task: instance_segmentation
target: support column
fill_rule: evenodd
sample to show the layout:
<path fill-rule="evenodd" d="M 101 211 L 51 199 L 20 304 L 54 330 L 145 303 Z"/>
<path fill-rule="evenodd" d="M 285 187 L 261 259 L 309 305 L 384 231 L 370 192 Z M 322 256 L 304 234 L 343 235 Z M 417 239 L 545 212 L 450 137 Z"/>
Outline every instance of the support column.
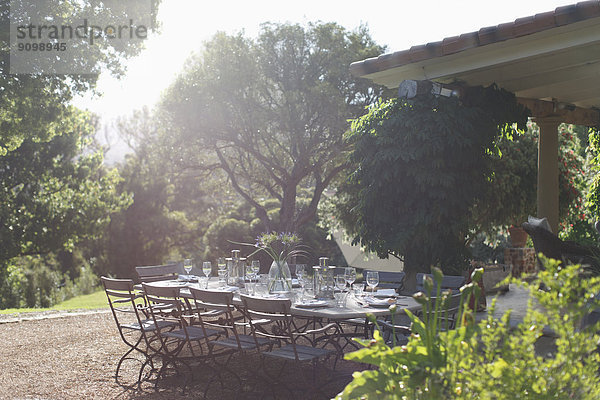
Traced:
<path fill-rule="evenodd" d="M 558 169 L 558 125 L 562 122 L 555 118 L 544 118 L 535 120 L 540 129 L 538 147 L 537 214 L 539 218 L 547 217 L 553 232 L 558 232 L 559 214 L 559 192 Z"/>

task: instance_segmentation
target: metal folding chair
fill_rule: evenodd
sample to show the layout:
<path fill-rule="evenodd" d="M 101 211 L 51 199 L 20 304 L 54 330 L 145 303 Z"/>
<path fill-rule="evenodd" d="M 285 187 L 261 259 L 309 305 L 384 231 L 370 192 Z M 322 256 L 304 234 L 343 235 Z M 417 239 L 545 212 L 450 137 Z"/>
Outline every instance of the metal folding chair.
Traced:
<path fill-rule="evenodd" d="M 430 297 L 429 306 L 421 309 L 414 314 L 422 320 L 431 323 L 435 320 L 437 331 L 444 331 L 454 329 L 456 325 L 456 317 L 460 310 L 462 293 L 452 293 L 448 288 L 438 296 Z M 411 333 L 411 322 L 407 315 L 401 314 L 394 317 L 393 320 L 378 320 L 378 324 L 382 332 L 384 339 L 388 344 L 405 345 Z M 439 310 L 436 309 L 439 302 Z"/>
<path fill-rule="evenodd" d="M 257 343 L 257 349 L 261 357 L 261 369 L 271 383 L 280 383 L 287 363 L 312 363 L 312 384 L 302 386 L 318 392 L 327 384 L 334 381 L 330 379 L 320 385 L 316 383 L 316 371 L 319 362 L 341 355 L 341 349 L 338 343 L 339 339 L 339 328 L 335 323 L 330 323 L 317 329 L 307 330 L 300 332 L 296 331 L 294 322 L 290 312 L 291 304 L 290 299 L 268 299 L 241 295 L 243 310 L 250 323 L 251 332 Z M 262 350 L 258 344 L 259 338 L 265 338 L 277 342 L 279 345 L 269 350 Z M 270 360 L 269 364 L 278 370 L 278 374 L 272 375 L 267 369 L 266 359 Z M 293 396 L 293 390 L 288 379 L 287 384 L 282 386 Z M 311 395 L 303 392 L 303 397 L 315 397 L 315 392 Z M 276 360 L 284 361 L 282 365 L 272 362 Z M 332 373 L 326 373 L 322 375 L 331 378 Z M 299 368 L 302 376 L 306 368 Z"/>
<path fill-rule="evenodd" d="M 130 356 L 132 352 L 136 351 L 144 356 L 144 360 L 140 368 L 136 385 L 140 385 L 145 367 L 149 364 L 153 371 L 154 367 L 152 360 L 154 352 L 151 345 L 151 341 L 156 340 L 155 332 L 159 329 L 173 329 L 176 325 L 175 323 L 161 320 L 157 321 L 152 320 L 148 314 L 148 309 L 142 294 L 134 292 L 134 280 L 126 279 L 116 279 L 105 277 L 101 277 L 107 298 L 120 335 L 124 343 L 129 346 L 129 350 L 122 356 L 117 365 L 115 376 L 117 383 L 123 386 L 128 386 L 119 382 L 119 373 L 123 362 L 128 359 L 137 359 Z"/>
<path fill-rule="evenodd" d="M 444 275 L 442 279 L 441 286 L 441 290 L 448 289 L 452 291 L 452 293 L 457 293 L 461 287 L 465 284 L 466 279 L 464 276 L 460 276 Z M 434 282 L 434 288 L 438 286 L 434 276 L 431 274 L 417 273 L 416 280 L 416 285 L 417 291 L 424 291 L 423 285 L 424 279 L 428 276 L 432 278 Z"/>
<path fill-rule="evenodd" d="M 193 376 L 192 364 L 199 363 L 205 363 L 208 355 L 208 348 L 207 343 L 210 337 L 220 335 L 218 331 L 209 329 L 202 325 L 191 325 L 190 321 L 196 317 L 195 313 L 187 309 L 184 301 L 180 296 L 180 289 L 176 287 L 161 287 L 142 283 L 144 293 L 153 319 L 158 325 L 158 321 L 167 321 L 177 324 L 179 328 L 172 330 L 157 329 L 157 334 L 159 341 L 159 347 L 155 349 L 157 355 L 163 362 L 158 374 L 156 382 L 157 387 L 161 377 L 166 376 L 167 370 L 172 369 L 179 375 L 181 366 L 188 370 L 190 376 Z M 183 387 L 184 392 L 189 379 L 186 375 Z"/>
<path fill-rule="evenodd" d="M 444 331 L 455 328 L 456 322 L 456 317 L 460 310 L 461 300 L 462 293 L 452 293 L 447 289 L 446 292 L 437 297 L 431 297 L 428 308 L 422 308 L 414 314 L 425 321 L 431 323 L 436 320 L 437 331 Z M 383 338 L 389 346 L 402 345 L 408 343 L 408 338 L 412 332 L 411 328 L 412 322 L 406 314 L 394 315 L 391 320 L 378 320 L 377 324 Z M 438 302 L 441 308 L 436 312 Z"/>
<path fill-rule="evenodd" d="M 194 303 L 194 307 L 197 311 L 199 323 L 208 329 L 214 329 L 222 334 L 208 342 L 209 353 L 214 365 L 214 373 L 206 387 L 205 398 L 212 382 L 218 377 L 221 384 L 219 392 L 229 389 L 239 393 L 244 391 L 245 380 L 241 377 L 241 373 L 248 372 L 256 379 L 256 375 L 251 373 L 255 369 L 250 360 L 251 356 L 257 352 L 258 347 L 270 348 L 274 345 L 270 339 L 239 333 L 248 326 L 243 321 L 244 317 L 237 310 L 233 303 L 233 292 L 227 291 L 192 288 L 190 290 Z M 224 384 L 223 372 L 230 373 L 238 382 L 237 388 Z M 237 372 L 228 366 L 233 356 L 238 356 L 244 368 L 239 368 Z"/>

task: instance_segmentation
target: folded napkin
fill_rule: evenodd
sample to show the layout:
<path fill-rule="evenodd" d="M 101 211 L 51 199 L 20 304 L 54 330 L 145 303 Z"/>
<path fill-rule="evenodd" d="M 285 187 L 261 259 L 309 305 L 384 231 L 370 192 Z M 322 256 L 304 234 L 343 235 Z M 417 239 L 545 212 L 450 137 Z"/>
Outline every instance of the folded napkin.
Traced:
<path fill-rule="evenodd" d="M 179 281 L 188 282 L 198 282 L 198 277 L 193 275 L 179 275 L 178 278 Z"/>

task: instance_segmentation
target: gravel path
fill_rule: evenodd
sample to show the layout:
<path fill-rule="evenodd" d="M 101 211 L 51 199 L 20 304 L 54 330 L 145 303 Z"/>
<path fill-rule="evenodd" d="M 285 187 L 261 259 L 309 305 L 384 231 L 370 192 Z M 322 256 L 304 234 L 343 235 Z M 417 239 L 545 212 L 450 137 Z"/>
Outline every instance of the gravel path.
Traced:
<path fill-rule="evenodd" d="M 184 396 L 181 392 L 181 384 L 164 382 L 157 393 L 152 382 L 144 382 L 141 391 L 125 389 L 115 382 L 114 375 L 117 361 L 127 349 L 119 337 L 111 314 L 105 312 L 89 313 L 58 315 L 31 315 L 20 322 L 0 323 L 0 333 L 3 343 L 0 347 L 0 399 L 178 399 L 193 399 L 202 398 L 203 384 L 192 384 Z M 337 369 L 341 377 L 330 390 L 332 396 L 343 388 L 353 370 L 361 366 L 347 361 L 341 361 Z M 125 381 L 135 382 L 139 364 L 132 363 L 123 365 L 122 374 Z M 244 395 L 221 393 L 210 397 L 217 399 L 243 399 Z M 193 371 L 196 377 L 209 376 L 202 369 Z M 290 398 L 289 394 L 282 393 L 274 398 Z M 292 373 L 292 381 L 298 381 L 297 373 Z M 318 396 L 323 399 L 329 396 Z"/>

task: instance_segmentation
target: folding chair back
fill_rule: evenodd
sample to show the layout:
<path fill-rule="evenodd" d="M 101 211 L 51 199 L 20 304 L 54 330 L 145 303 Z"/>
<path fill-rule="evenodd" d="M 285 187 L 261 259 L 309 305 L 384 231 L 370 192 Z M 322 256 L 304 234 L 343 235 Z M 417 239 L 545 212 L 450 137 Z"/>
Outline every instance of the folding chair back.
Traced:
<path fill-rule="evenodd" d="M 228 312 L 233 310 L 233 292 L 220 290 L 216 290 L 200 289 L 192 287 L 191 286 L 190 291 L 197 305 L 203 307 Z"/>
<path fill-rule="evenodd" d="M 398 293 L 402 290 L 403 286 L 403 282 L 405 277 L 405 272 L 394 272 L 378 271 L 379 279 L 379 283 L 377 287 L 383 289 L 394 289 Z M 367 269 L 364 272 L 364 276 L 366 276 Z"/>
<path fill-rule="evenodd" d="M 287 299 L 270 299 L 241 295 L 244 308 L 252 319 L 267 319 L 277 321 L 291 322 L 291 316 L 290 312 L 291 306 L 291 300 Z"/>
<path fill-rule="evenodd" d="M 431 317 L 434 313 L 438 302 L 442 302 L 440 305 L 440 310 L 436 317 L 438 321 L 438 330 L 447 330 L 455 328 L 456 316 L 460 309 L 462 293 L 453 293 L 448 296 L 431 297 L 430 310 L 421 310 L 421 318 Z"/>
<path fill-rule="evenodd" d="M 155 321 L 166 320 L 172 321 L 180 325 L 181 321 L 180 317 L 185 314 L 185 308 L 180 297 L 180 287 L 158 286 L 149 285 L 146 283 L 142 283 L 142 285 L 151 315 Z"/>
<path fill-rule="evenodd" d="M 252 336 L 242 334 L 238 332 L 239 326 L 237 322 L 244 318 L 242 314 L 235 315 L 236 309 L 233 304 L 233 292 L 212 290 L 189 288 L 194 299 L 200 322 L 209 329 L 214 329 L 224 334 L 219 338 L 208 343 L 211 352 L 216 347 L 231 349 L 237 351 L 243 351 L 254 350 L 261 346 L 269 346 L 273 344 L 270 340 L 261 338 L 256 339 Z M 206 309 L 206 312 L 200 312 L 202 308 Z"/>
<path fill-rule="evenodd" d="M 166 280 L 177 279 L 180 271 L 178 264 L 167 264 L 169 265 L 147 266 L 137 266 L 136 271 L 141 282 L 153 282 L 157 281 Z"/>
<path fill-rule="evenodd" d="M 464 284 L 466 280 L 465 276 L 460 276 L 444 275 L 441 284 L 441 290 L 450 289 L 453 293 L 457 293 Z M 433 275 L 431 274 L 418 273 L 416 277 L 416 287 L 417 291 L 423 291 L 424 289 L 423 285 L 424 281 L 427 276 L 431 277 L 434 281 L 434 291 L 437 287 L 437 283 Z"/>
<path fill-rule="evenodd" d="M 141 294 L 135 293 L 133 280 L 127 279 L 116 279 L 105 277 L 101 277 L 101 281 L 104 287 L 110 308 L 120 335 L 124 343 L 130 347 L 128 351 L 122 356 L 117 365 L 115 377 L 119 385 L 119 372 L 122 364 L 134 350 L 144 355 L 145 359 L 140 369 L 137 384 L 139 385 L 141 380 L 141 376 L 146 365 L 151 362 L 151 353 L 153 353 L 150 343 L 151 335 L 158 329 L 147 313 L 146 303 Z M 162 326 L 170 326 L 170 324 L 163 324 Z M 138 336 L 131 336 L 134 332 Z"/>
<path fill-rule="evenodd" d="M 142 331 L 142 321 L 147 319 L 145 313 L 140 316 L 140 312 L 145 311 L 145 304 L 143 301 L 143 295 L 134 293 L 134 282 L 129 279 L 117 279 L 101 277 L 110 308 L 120 333 L 123 337 L 123 329 L 133 329 Z M 127 316 L 130 317 L 128 321 L 124 323 L 123 318 Z M 140 298 L 141 302 L 136 302 Z"/>

